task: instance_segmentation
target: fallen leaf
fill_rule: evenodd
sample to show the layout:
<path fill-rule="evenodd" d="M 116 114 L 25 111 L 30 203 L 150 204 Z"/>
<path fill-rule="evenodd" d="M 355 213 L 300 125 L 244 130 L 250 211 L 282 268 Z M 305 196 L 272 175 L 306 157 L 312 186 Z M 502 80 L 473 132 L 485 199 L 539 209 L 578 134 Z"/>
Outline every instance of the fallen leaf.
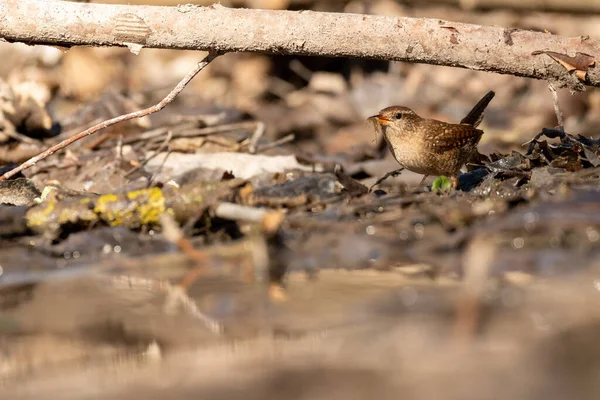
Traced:
<path fill-rule="evenodd" d="M 577 52 L 574 57 L 565 54 L 549 51 L 536 51 L 531 54 L 533 55 L 546 54 L 562 65 L 569 73 L 574 71 L 577 78 L 583 81 L 586 80 L 587 70 L 595 65 L 595 60 L 593 56 L 583 53 Z"/>

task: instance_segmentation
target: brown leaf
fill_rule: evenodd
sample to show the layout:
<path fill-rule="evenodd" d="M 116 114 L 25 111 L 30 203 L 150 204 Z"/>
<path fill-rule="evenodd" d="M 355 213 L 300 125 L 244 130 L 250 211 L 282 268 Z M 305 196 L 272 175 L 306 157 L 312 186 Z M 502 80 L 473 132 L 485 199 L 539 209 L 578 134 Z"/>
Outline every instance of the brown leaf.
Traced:
<path fill-rule="evenodd" d="M 575 73 L 576 77 L 582 81 L 585 81 L 587 76 L 587 72 L 579 70 L 576 70 Z"/>
<path fill-rule="evenodd" d="M 569 72 L 575 71 L 577 78 L 583 81 L 586 80 L 587 70 L 595 65 L 595 60 L 593 56 L 583 53 L 577 52 L 574 57 L 565 54 L 549 51 L 536 51 L 531 54 L 533 55 L 546 54 L 558 62 Z"/>

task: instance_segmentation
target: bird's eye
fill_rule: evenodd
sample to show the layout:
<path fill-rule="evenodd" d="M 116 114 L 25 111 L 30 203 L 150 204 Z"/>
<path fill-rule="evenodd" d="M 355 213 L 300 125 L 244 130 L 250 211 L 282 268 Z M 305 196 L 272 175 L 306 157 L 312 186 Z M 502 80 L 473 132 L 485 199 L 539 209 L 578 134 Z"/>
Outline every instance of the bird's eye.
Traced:
<path fill-rule="evenodd" d="M 402 113 L 398 113 L 396 114 L 395 115 L 395 119 L 396 119 L 398 120 L 402 118 Z"/>

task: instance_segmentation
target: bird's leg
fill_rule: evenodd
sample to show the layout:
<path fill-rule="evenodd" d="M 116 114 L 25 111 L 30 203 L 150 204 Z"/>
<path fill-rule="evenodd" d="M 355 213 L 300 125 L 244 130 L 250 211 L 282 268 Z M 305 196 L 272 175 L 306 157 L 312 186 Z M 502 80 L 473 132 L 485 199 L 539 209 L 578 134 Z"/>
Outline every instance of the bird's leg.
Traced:
<path fill-rule="evenodd" d="M 425 181 L 429 176 L 430 175 L 424 175 L 422 179 L 419 184 L 415 187 L 415 192 L 422 187 L 422 186 Z"/>
<path fill-rule="evenodd" d="M 369 192 L 371 192 L 373 188 L 374 187 L 378 185 L 391 176 L 392 177 L 397 177 L 404 169 L 405 168 L 401 168 L 387 173 L 381 178 L 376 181 L 369 189 Z"/>

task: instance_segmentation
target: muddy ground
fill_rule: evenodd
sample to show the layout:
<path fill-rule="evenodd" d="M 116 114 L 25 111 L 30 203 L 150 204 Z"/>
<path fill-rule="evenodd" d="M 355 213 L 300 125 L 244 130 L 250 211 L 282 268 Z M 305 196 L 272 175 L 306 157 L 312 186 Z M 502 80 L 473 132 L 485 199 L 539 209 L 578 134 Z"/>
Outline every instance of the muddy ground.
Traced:
<path fill-rule="evenodd" d="M 526 399 L 596 398 L 599 387 L 600 267 L 600 93 L 595 88 L 574 95 L 559 89 L 558 102 L 565 121 L 559 127 L 548 83 L 507 76 L 442 67 L 368 61 L 237 54 L 217 57 L 164 111 L 108 128 L 55 154 L 0 185 L 0 383 L 7 398 L 123 399 L 138 398 L 307 398 Z M 0 43 L 0 163 L 3 173 L 50 146 L 98 122 L 158 102 L 204 54 L 144 49 L 138 57 L 123 49 L 59 49 Z M 407 171 L 372 187 L 379 177 L 399 167 L 366 118 L 392 103 L 407 106 L 422 116 L 457 123 L 489 89 L 497 92 L 480 127 L 485 133 L 479 148 L 490 160 L 466 167 L 456 191 L 431 177 L 419 188 L 420 176 Z M 381 0 L 370 10 L 384 14 L 430 17 L 541 30 L 567 35 L 598 35 L 598 17 L 508 10 L 466 11 L 446 5 L 426 7 Z M 360 12 L 357 3 L 333 2 L 319 5 L 308 2 L 313 8 Z M 268 3 L 274 7 L 301 7 L 293 2 Z"/>

